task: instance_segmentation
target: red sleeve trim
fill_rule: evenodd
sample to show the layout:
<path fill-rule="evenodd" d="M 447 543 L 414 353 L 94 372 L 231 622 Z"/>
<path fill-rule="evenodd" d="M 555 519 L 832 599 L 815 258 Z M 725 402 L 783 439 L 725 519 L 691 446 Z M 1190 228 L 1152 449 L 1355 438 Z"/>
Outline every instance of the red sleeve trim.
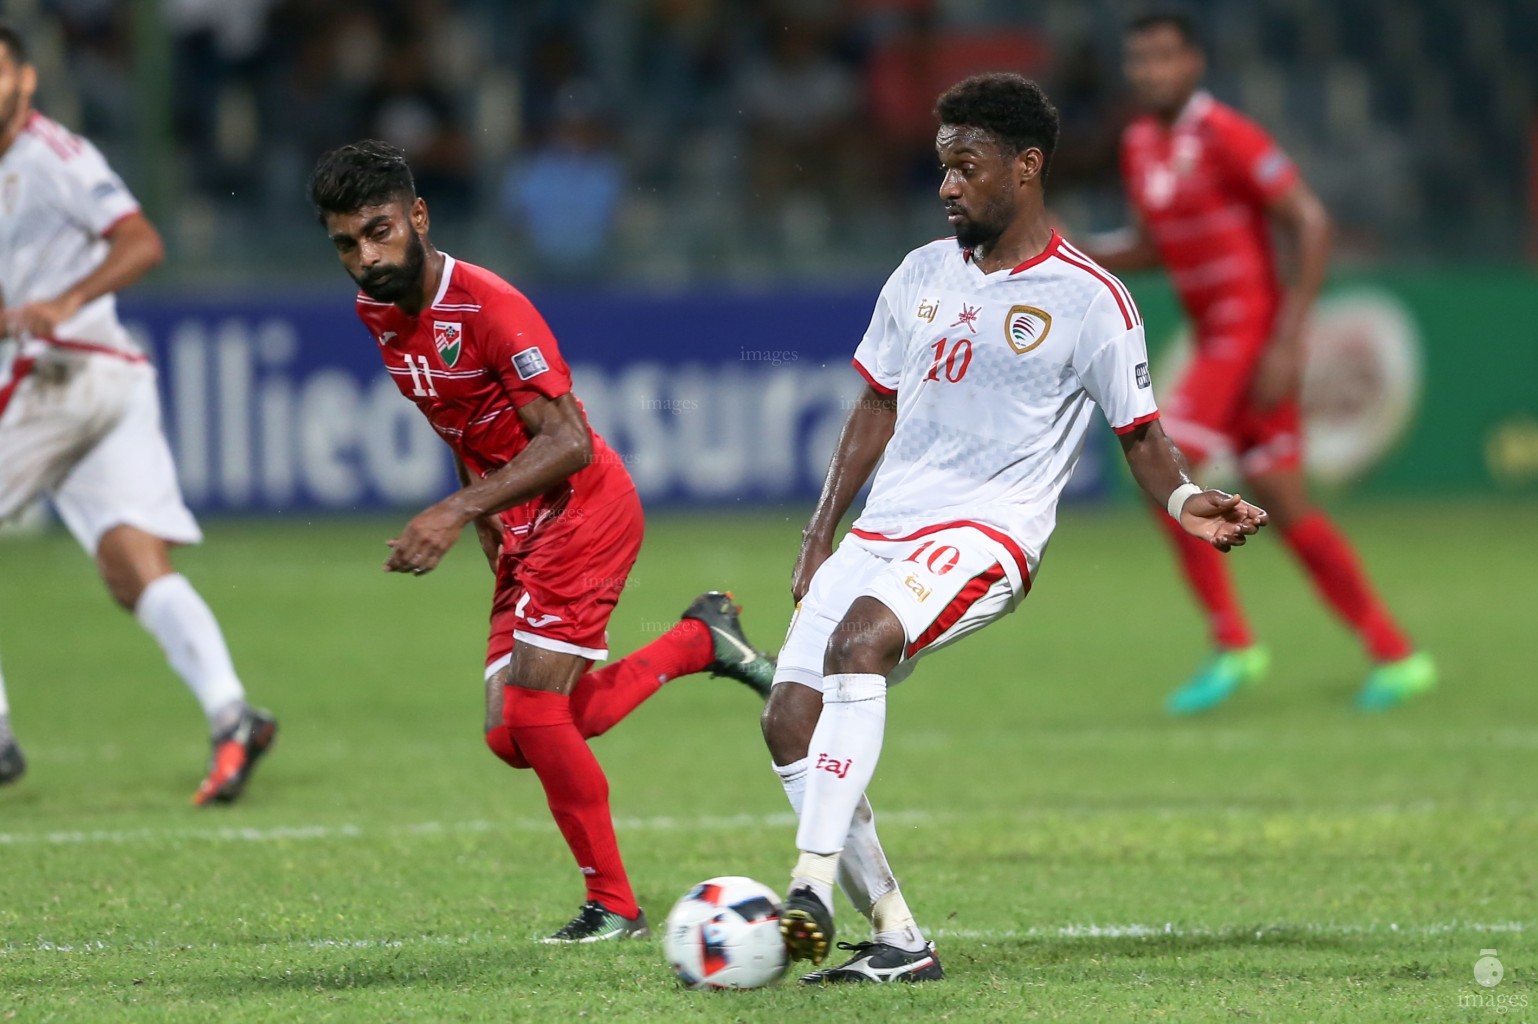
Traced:
<path fill-rule="evenodd" d="M 897 395 L 897 389 L 887 387 L 876 380 L 870 372 L 856 358 L 851 360 L 854 367 L 872 388 L 884 395 Z"/>
<path fill-rule="evenodd" d="M 128 219 L 141 214 L 141 209 L 137 207 L 135 209 L 125 212 L 109 223 L 100 233 L 100 237 L 105 238 L 109 236 L 111 232 Z"/>
<path fill-rule="evenodd" d="M 1113 428 L 1115 433 L 1119 436 L 1128 433 L 1142 425 L 1160 419 L 1160 413 L 1156 409 L 1155 411 L 1135 419 L 1125 425 Z"/>

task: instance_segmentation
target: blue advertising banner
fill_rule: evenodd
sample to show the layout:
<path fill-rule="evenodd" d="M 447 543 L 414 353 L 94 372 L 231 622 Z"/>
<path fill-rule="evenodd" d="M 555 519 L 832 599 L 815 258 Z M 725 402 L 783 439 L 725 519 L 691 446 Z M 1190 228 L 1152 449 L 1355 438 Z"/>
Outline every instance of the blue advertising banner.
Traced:
<path fill-rule="evenodd" d="M 533 294 L 574 371 L 575 386 L 593 424 L 621 454 L 648 505 L 793 505 L 810 510 L 850 403 L 864 386 L 849 361 L 868 320 L 877 289 L 853 292 L 622 294 Z M 447 449 L 385 373 L 375 343 L 354 316 L 350 291 L 341 282 L 334 293 L 272 298 L 123 298 L 121 314 L 159 366 L 166 424 L 189 504 L 199 512 L 363 511 L 418 505 L 437 499 L 455 486 Z M 1072 489 L 1079 495 L 1101 491 L 1106 447 L 1091 444 Z"/>

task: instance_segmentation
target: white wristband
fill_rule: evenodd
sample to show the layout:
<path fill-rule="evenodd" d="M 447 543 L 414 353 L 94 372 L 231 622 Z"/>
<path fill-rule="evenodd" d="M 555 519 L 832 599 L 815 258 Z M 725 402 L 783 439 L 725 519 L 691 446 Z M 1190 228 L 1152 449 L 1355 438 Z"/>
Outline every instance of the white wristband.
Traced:
<path fill-rule="evenodd" d="M 1188 482 L 1176 488 L 1168 498 L 1166 509 L 1171 518 L 1178 522 L 1185 502 L 1192 496 L 1202 492 L 1203 488 L 1193 483 Z"/>

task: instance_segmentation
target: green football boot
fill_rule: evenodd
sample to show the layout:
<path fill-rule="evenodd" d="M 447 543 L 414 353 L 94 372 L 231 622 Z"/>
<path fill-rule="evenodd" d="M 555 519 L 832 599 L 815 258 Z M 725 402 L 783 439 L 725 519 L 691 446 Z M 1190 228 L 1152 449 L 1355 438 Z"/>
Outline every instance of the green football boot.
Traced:
<path fill-rule="evenodd" d="M 1184 686 L 1170 694 L 1166 701 L 1166 709 L 1171 715 L 1184 716 L 1206 712 L 1225 702 L 1239 689 L 1259 682 L 1269 668 L 1269 654 L 1263 646 L 1252 645 L 1241 649 L 1219 650 L 1200 666 L 1196 673 Z"/>
<path fill-rule="evenodd" d="M 1356 699 L 1357 709 L 1365 711 L 1381 711 L 1395 706 L 1416 695 L 1434 688 L 1438 681 L 1437 667 L 1429 655 L 1423 652 L 1417 652 L 1399 660 L 1378 665 L 1371 673 Z"/>

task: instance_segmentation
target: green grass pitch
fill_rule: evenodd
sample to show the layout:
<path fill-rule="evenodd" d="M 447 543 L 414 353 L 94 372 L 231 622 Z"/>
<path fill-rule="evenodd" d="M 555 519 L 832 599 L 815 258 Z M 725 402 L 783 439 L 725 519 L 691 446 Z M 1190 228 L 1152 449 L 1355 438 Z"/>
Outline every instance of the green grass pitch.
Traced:
<path fill-rule="evenodd" d="M 209 542 L 178 560 L 220 615 L 252 697 L 279 713 L 284 733 L 240 805 L 197 811 L 188 802 L 207 756 L 201 715 L 132 619 L 117 612 L 65 535 L 0 541 L 0 654 L 30 775 L 0 793 L 0 1020 L 43 1021 L 887 1021 L 1505 1021 L 1537 1019 L 1538 675 L 1533 504 L 1352 504 L 1339 515 L 1400 617 L 1441 663 L 1443 687 L 1412 705 L 1371 718 L 1349 706 L 1367 666 L 1351 639 L 1318 606 L 1276 537 L 1267 535 L 1232 556 L 1251 611 L 1274 655 L 1270 680 L 1204 720 L 1169 721 L 1159 703 L 1204 652 L 1200 625 L 1155 528 L 1134 511 L 1068 509 L 1033 595 L 1014 616 L 928 661 L 892 697 L 886 746 L 872 793 L 886 844 L 922 924 L 936 936 L 950 979 L 931 986 L 691 994 L 675 985 L 656 941 L 588 948 L 547 948 L 530 941 L 562 924 L 581 902 L 580 882 L 531 774 L 508 771 L 481 746 L 481 667 L 489 576 L 468 536 L 441 571 L 417 580 L 378 571 L 397 520 L 211 524 Z M 793 859 L 793 826 L 757 733 L 756 698 L 732 682 L 701 677 L 675 682 L 595 746 L 610 775 L 622 848 L 654 925 L 689 884 L 714 874 L 745 873 L 781 888 Z M 778 517 L 656 519 L 610 632 L 617 653 L 654 637 L 703 588 L 730 586 L 744 602 L 750 634 L 773 648 L 788 620 L 788 575 L 805 509 Z M 1472 975 L 1482 949 L 1497 949 L 1506 977 L 1487 990 Z M 846 939 L 865 938 L 856 915 L 840 906 Z"/>

